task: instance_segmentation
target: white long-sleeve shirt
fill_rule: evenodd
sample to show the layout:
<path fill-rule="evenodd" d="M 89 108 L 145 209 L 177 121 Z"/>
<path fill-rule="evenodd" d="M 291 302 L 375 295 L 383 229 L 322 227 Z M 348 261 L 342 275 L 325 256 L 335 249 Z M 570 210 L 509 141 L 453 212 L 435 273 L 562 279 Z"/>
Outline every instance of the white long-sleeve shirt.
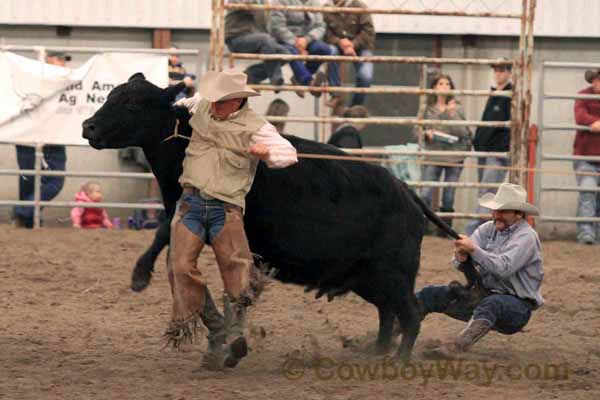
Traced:
<path fill-rule="evenodd" d="M 269 150 L 269 154 L 264 161 L 269 168 L 284 168 L 298 162 L 297 154 L 296 150 L 289 141 L 282 137 L 274 126 L 269 123 L 265 123 L 256 133 L 251 136 L 252 144 L 262 144 Z M 175 105 L 187 107 L 189 112 L 194 114 L 202 98 L 196 93 L 193 97 L 182 99 L 176 102 Z M 238 112 L 230 114 L 230 118 L 233 118 Z"/>

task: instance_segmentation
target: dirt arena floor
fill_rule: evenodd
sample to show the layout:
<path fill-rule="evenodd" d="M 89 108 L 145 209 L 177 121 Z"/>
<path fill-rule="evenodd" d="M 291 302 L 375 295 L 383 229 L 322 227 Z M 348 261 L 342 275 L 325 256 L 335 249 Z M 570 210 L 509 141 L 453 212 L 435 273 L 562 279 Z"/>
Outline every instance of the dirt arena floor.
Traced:
<path fill-rule="evenodd" d="M 376 334 L 376 309 L 352 294 L 328 303 L 303 292 L 303 288 L 273 282 L 249 315 L 251 353 L 234 371 L 210 372 L 199 369 L 205 339 L 180 353 L 161 348 L 161 336 L 169 318 L 171 303 L 163 254 L 152 285 L 143 293 L 133 293 L 128 288 L 131 266 L 150 241 L 153 232 L 117 231 L 80 231 L 58 228 L 33 231 L 17 230 L 6 225 L 0 227 L 0 398 L 5 399 L 275 399 L 374 399 L 395 398 L 418 399 L 600 399 L 600 248 L 567 242 L 543 242 L 546 274 L 544 285 L 545 306 L 535 313 L 525 332 L 508 337 L 493 332 L 481 340 L 461 363 L 428 362 L 421 355 L 425 341 L 448 337 L 459 332 L 464 324 L 441 316 L 431 316 L 424 322 L 411 365 L 403 365 L 390 358 L 370 355 L 366 350 Z M 449 264 L 451 241 L 427 236 L 423 246 L 423 256 L 417 286 L 445 282 L 458 277 Z M 213 293 L 220 293 L 221 284 L 212 252 L 208 248 L 201 258 Z"/>

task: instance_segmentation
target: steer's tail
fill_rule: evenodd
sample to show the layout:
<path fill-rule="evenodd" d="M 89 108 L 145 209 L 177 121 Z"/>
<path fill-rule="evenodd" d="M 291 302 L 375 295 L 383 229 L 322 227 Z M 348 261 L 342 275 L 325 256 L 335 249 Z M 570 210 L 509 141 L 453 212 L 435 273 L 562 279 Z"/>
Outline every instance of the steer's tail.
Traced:
<path fill-rule="evenodd" d="M 421 209 L 425 216 L 433 223 L 452 238 L 456 239 L 460 238 L 459 237 L 458 233 L 451 228 L 445 221 L 435 214 L 423 200 L 412 190 L 408 189 L 413 197 L 413 199 Z"/>

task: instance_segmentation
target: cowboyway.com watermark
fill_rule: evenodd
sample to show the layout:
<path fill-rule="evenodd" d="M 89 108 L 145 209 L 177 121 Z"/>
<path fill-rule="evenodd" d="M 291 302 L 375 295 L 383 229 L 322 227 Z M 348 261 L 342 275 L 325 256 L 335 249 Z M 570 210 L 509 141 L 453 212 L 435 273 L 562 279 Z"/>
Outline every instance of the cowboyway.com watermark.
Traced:
<path fill-rule="evenodd" d="M 282 369 L 282 373 L 285 378 L 291 380 L 297 380 L 304 377 L 321 380 L 339 380 L 343 381 L 356 380 L 361 381 L 394 380 L 419 381 L 425 386 L 433 380 L 459 380 L 476 381 L 488 385 L 495 381 L 503 380 L 510 381 L 529 380 L 533 381 L 554 380 L 569 380 L 569 364 L 540 364 L 536 363 L 526 364 L 509 364 L 503 365 L 496 363 L 481 362 L 462 360 L 451 361 L 439 360 L 428 362 L 412 362 L 404 363 L 394 358 L 384 358 L 376 362 L 362 363 L 347 361 L 340 361 L 327 357 L 312 358 L 308 366 L 303 356 L 291 356 L 285 362 Z"/>

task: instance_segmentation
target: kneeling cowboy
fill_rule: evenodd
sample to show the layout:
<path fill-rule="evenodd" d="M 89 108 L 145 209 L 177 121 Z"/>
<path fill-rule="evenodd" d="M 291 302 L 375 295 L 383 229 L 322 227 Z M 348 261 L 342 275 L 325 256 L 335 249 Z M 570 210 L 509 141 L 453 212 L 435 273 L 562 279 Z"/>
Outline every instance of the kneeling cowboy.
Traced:
<path fill-rule="evenodd" d="M 492 220 L 481 225 L 470 238 L 464 235 L 455 242 L 455 252 L 453 263 L 457 267 L 470 256 L 479 270 L 483 285 L 481 297 L 472 303 L 456 297 L 451 286 L 427 286 L 417 293 L 421 313 L 423 317 L 432 312 L 443 313 L 453 318 L 469 322 L 466 328 L 451 342 L 436 346 L 425 351 L 425 356 L 433 358 L 452 359 L 464 352 L 492 329 L 500 333 L 509 335 L 519 332 L 528 322 L 531 316 L 531 312 L 542 305 L 541 286 L 543 275 L 543 264 L 540 241 L 536 232 L 526 221 L 526 215 L 537 215 L 538 211 L 536 207 L 526 202 L 526 191 L 519 185 L 505 183 L 500 186 L 496 195 L 489 193 L 479 199 L 479 204 L 492 210 Z"/>
<path fill-rule="evenodd" d="M 243 211 L 246 196 L 252 185 L 259 159 L 265 162 L 271 168 L 284 168 L 297 162 L 296 151 L 289 141 L 280 136 L 275 127 L 249 108 L 247 98 L 260 95 L 247 86 L 247 75 L 227 69 L 221 72 L 209 71 L 203 77 L 199 85 L 198 95 L 183 102 L 194 113 L 190 121 L 193 131 L 183 165 L 183 172 L 179 180 L 184 189 L 171 225 L 171 238 L 169 260 L 169 280 L 173 297 L 172 321 L 166 333 L 167 340 L 177 348 L 185 341 L 191 341 L 197 323 L 200 318 L 209 330 L 209 350 L 204 359 L 205 367 L 208 359 L 227 367 L 234 367 L 247 353 L 244 325 L 246 307 L 252 303 L 253 295 L 249 283 L 253 260 L 243 226 Z M 226 334 L 223 328 L 223 318 L 216 308 L 197 264 L 197 259 L 205 244 L 211 245 L 216 257 L 224 287 L 224 309 L 226 317 L 230 313 Z"/>

